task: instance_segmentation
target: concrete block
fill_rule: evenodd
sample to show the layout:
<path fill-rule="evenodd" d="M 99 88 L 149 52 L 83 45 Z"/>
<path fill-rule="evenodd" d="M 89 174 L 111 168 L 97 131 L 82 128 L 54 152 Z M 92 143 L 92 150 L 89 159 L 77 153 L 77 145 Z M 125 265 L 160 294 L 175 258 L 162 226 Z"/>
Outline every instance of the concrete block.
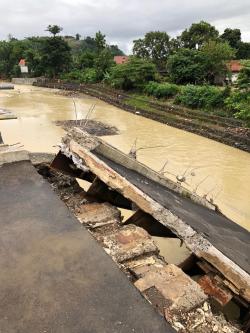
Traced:
<path fill-rule="evenodd" d="M 225 306 L 231 300 L 233 296 L 231 292 L 223 285 L 223 283 L 217 280 L 216 277 L 205 275 L 198 280 L 198 282 L 206 294 L 212 297 L 218 301 L 222 306 Z"/>
<path fill-rule="evenodd" d="M 144 229 L 137 227 L 133 225 L 129 225 L 124 227 L 118 231 L 110 235 L 103 238 L 103 242 L 106 252 L 110 254 L 114 260 L 120 263 L 140 256 L 150 254 L 154 254 L 158 253 L 158 250 L 152 239 L 148 233 Z"/>
<path fill-rule="evenodd" d="M 119 210 L 117 208 L 106 203 L 91 203 L 89 204 L 85 204 L 80 207 L 80 211 L 77 215 L 77 217 L 81 223 L 92 229 L 116 223 L 119 223 L 121 220 L 121 214 Z"/>
<path fill-rule="evenodd" d="M 22 161 L 29 160 L 29 156 L 27 151 L 23 150 L 8 150 L 6 147 L 6 150 L 1 151 L 0 154 L 0 165 L 4 164 L 17 162 Z"/>
<path fill-rule="evenodd" d="M 135 282 L 135 286 L 144 294 L 148 297 L 147 290 L 151 288 L 155 288 L 165 299 L 169 309 L 174 312 L 189 311 L 198 306 L 205 301 L 207 297 L 199 285 L 188 276 L 179 268 L 172 264 L 170 264 L 162 268 L 150 270 L 144 277 Z M 153 302 L 156 302 L 155 298 Z M 153 304 L 156 306 L 158 304 Z"/>
<path fill-rule="evenodd" d="M 151 255 L 142 258 L 132 259 L 134 260 L 126 261 L 124 264 L 127 269 L 138 279 L 143 277 L 151 270 L 157 268 L 162 268 L 166 266 L 167 264 L 162 260 L 155 255 Z"/>

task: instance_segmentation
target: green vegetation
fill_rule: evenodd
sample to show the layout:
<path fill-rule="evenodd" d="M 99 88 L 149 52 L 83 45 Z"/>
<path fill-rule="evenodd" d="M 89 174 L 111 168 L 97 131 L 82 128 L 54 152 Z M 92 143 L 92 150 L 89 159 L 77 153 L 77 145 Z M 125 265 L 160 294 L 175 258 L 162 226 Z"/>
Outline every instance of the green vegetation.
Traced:
<path fill-rule="evenodd" d="M 185 48 L 195 49 L 196 47 L 200 48 L 201 47 L 206 43 L 212 40 L 217 40 L 219 36 L 219 32 L 217 31 L 215 27 L 206 22 L 202 21 L 198 23 L 193 23 L 190 28 L 183 31 L 180 37 L 181 42 Z"/>
<path fill-rule="evenodd" d="M 164 68 L 167 60 L 170 53 L 170 47 L 171 47 L 169 35 L 165 32 L 156 31 L 158 32 L 151 32 L 147 33 L 143 39 L 139 39 L 134 41 L 133 53 L 138 57 L 145 59 L 151 59 L 154 64 L 160 69 Z"/>
<path fill-rule="evenodd" d="M 188 85 L 183 87 L 182 88 L 180 94 L 179 93 L 175 100 L 175 103 L 180 104 L 187 107 L 201 109 L 209 109 L 207 110 L 218 108 L 224 108 L 224 102 L 225 98 L 229 96 L 230 90 L 227 88 L 223 89 L 223 90 L 214 86 L 202 86 Z"/>
<path fill-rule="evenodd" d="M 177 50 L 174 54 L 169 57 L 167 64 L 167 68 L 169 75 L 171 81 L 178 84 L 211 84 L 222 83 L 228 72 L 227 61 L 233 58 L 234 52 L 232 48 L 226 43 L 214 41 L 209 41 L 202 46 L 201 50 L 189 49 L 185 48 Z"/>
<path fill-rule="evenodd" d="M 83 73 L 79 73 L 78 77 L 84 75 L 85 71 L 88 82 L 92 82 L 96 80 L 102 80 L 111 66 L 114 65 L 113 60 L 114 55 L 123 55 L 123 52 L 119 49 L 117 45 L 107 45 L 105 37 L 100 31 L 96 33 L 95 37 L 87 37 L 81 40 L 79 33 L 74 36 L 58 36 L 63 29 L 57 25 L 49 25 L 46 30 L 51 34 L 51 37 L 30 37 L 22 40 L 18 40 L 11 36 L 8 41 L 0 41 L 0 78 L 6 78 L 17 77 L 21 75 L 20 69 L 18 65 L 20 59 L 24 58 L 29 68 L 29 75 L 34 76 L 59 77 L 67 73 L 74 72 L 67 77 L 76 77 L 76 70 L 82 70 Z M 94 69 L 96 72 L 96 79 L 93 80 Z"/>
<path fill-rule="evenodd" d="M 241 30 L 228 28 L 220 35 L 217 29 L 207 22 L 202 21 L 193 24 L 176 38 L 172 38 L 164 31 L 153 31 L 146 33 L 144 37 L 134 40 L 133 53 L 124 64 L 116 65 L 113 56 L 125 54 L 115 45 L 107 45 L 106 36 L 99 30 L 94 37 L 88 36 L 84 38 L 78 33 L 73 36 L 59 36 L 63 29 L 57 25 L 49 25 L 46 30 L 50 33 L 50 37 L 30 37 L 22 40 L 18 40 L 10 36 L 8 41 L 0 41 L 0 78 L 9 78 L 22 75 L 18 64 L 20 59 L 24 58 L 29 68 L 29 76 L 42 76 L 83 83 L 95 83 L 102 82 L 116 89 L 121 89 L 142 95 L 145 98 L 169 99 L 173 102 L 189 108 L 211 112 L 241 119 L 249 124 L 250 113 L 249 106 L 250 62 L 250 43 L 246 43 L 241 40 Z M 231 89 L 222 87 L 230 84 L 229 61 L 236 58 L 241 59 L 242 69 L 236 83 Z"/>
<path fill-rule="evenodd" d="M 250 91 L 250 66 L 245 66 L 247 67 L 243 67 L 239 74 L 237 82 L 237 87 L 238 85 L 239 89 L 243 89 L 249 91 Z"/>
<path fill-rule="evenodd" d="M 128 62 L 118 66 L 112 67 L 108 81 L 112 87 L 126 90 L 137 89 L 142 90 L 147 82 L 155 80 L 156 76 L 156 68 L 154 64 L 150 62 L 139 58 L 131 57 Z"/>
<path fill-rule="evenodd" d="M 250 96 L 249 92 L 245 91 L 237 91 L 233 93 L 225 100 L 226 107 L 227 105 L 228 110 L 234 114 L 235 118 L 241 119 L 242 120 L 246 122 L 247 126 L 249 126 L 250 128 Z"/>
<path fill-rule="evenodd" d="M 169 98 L 175 96 L 180 91 L 180 87 L 177 85 L 169 83 L 159 83 L 152 81 L 145 86 L 144 92 L 149 95 L 151 95 L 157 98 Z"/>

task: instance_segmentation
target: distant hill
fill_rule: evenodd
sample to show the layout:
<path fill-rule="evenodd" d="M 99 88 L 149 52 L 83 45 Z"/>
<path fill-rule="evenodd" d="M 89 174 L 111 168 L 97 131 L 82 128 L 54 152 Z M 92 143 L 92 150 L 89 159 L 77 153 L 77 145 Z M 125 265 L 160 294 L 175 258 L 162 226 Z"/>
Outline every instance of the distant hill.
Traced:
<path fill-rule="evenodd" d="M 72 50 L 72 53 L 75 54 L 82 52 L 89 51 L 96 52 L 97 50 L 97 48 L 95 40 L 93 37 L 88 36 L 83 39 L 81 39 L 77 40 L 75 37 L 71 36 L 65 36 L 64 39 L 68 44 Z M 109 47 L 114 57 L 115 56 L 120 56 L 124 55 L 124 52 L 116 45 L 109 45 Z"/>

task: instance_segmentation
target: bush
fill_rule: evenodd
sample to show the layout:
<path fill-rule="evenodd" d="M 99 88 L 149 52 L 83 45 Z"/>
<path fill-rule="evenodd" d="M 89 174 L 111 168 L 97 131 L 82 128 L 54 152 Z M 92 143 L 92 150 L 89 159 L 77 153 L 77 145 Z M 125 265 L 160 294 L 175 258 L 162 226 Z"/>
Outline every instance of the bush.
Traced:
<path fill-rule="evenodd" d="M 93 68 L 88 68 L 85 70 L 84 71 L 82 75 L 81 82 L 84 83 L 96 83 L 97 81 L 97 73 L 95 69 Z"/>
<path fill-rule="evenodd" d="M 131 57 L 128 62 L 120 65 L 117 65 L 111 68 L 109 82 L 114 88 L 117 88 L 127 90 L 135 89 L 142 90 L 147 83 L 154 80 L 156 76 L 156 68 L 154 64 L 148 61 L 139 58 Z"/>
<path fill-rule="evenodd" d="M 61 77 L 61 79 L 68 81 L 74 81 L 80 83 L 94 83 L 97 81 L 97 77 L 96 70 L 93 68 L 88 68 L 83 71 L 79 70 L 74 70 L 68 73 L 63 74 Z"/>
<path fill-rule="evenodd" d="M 240 89 L 250 90 L 250 66 L 245 66 L 247 67 L 243 67 L 240 72 L 237 81 L 237 85 L 239 88 Z"/>
<path fill-rule="evenodd" d="M 176 103 L 181 104 L 187 107 L 193 108 L 206 109 L 219 108 L 224 107 L 224 103 L 225 97 L 229 96 L 230 90 L 227 88 L 222 90 L 214 86 L 202 86 L 189 85 L 182 87 L 180 94 L 178 94 L 175 100 Z"/>
<path fill-rule="evenodd" d="M 234 113 L 234 117 L 242 120 L 245 121 L 248 126 L 250 126 L 250 96 L 249 92 L 247 92 L 237 91 L 233 93 L 225 100 L 225 104 L 229 111 L 233 112 Z"/>
<path fill-rule="evenodd" d="M 179 86 L 175 85 L 176 84 L 165 83 L 149 82 L 146 86 L 144 90 L 148 95 L 151 95 L 157 98 L 167 98 L 175 96 L 179 91 L 180 90 Z"/>

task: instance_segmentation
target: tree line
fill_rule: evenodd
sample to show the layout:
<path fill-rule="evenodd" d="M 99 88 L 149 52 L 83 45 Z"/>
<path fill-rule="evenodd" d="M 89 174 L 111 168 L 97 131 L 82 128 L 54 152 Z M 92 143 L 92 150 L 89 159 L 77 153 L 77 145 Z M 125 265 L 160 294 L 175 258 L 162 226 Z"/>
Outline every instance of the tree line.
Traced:
<path fill-rule="evenodd" d="M 92 37 L 81 38 L 79 32 L 74 36 L 59 36 L 62 28 L 56 25 L 49 25 L 46 30 L 52 35 L 48 37 L 31 37 L 20 40 L 10 36 L 8 41 L 0 41 L 0 77 L 8 78 L 21 75 L 18 62 L 22 57 L 26 60 L 31 76 L 42 76 L 83 83 L 90 83 L 103 82 L 115 88 L 127 90 L 134 90 L 151 95 L 157 98 L 174 98 L 175 102 L 189 107 L 198 108 L 227 110 L 226 115 L 238 117 L 250 123 L 250 43 L 242 42 L 240 30 L 228 28 L 220 35 L 217 29 L 209 23 L 203 21 L 193 24 L 176 38 L 172 38 L 165 32 L 157 31 L 149 32 L 142 38 L 133 41 L 133 54 L 123 65 L 116 65 L 113 59 L 115 55 L 125 55 L 116 45 L 109 45 L 106 40 L 106 36 L 99 31 Z M 232 92 L 229 88 L 222 90 L 215 85 L 225 85 L 226 79 L 230 80 L 230 72 L 228 66 L 229 61 L 236 58 L 244 59 L 244 67 L 241 71 L 237 85 Z"/>
<path fill-rule="evenodd" d="M 102 78 L 102 73 L 111 63 L 113 66 L 113 57 L 116 55 L 123 55 L 124 53 L 119 49 L 117 45 L 107 45 L 105 37 L 100 31 L 96 33 L 94 37 L 87 36 L 83 40 L 78 32 L 75 36 L 65 36 L 63 37 L 59 35 L 63 29 L 57 25 L 49 25 L 46 30 L 52 35 L 49 37 L 29 37 L 22 40 L 19 40 L 10 35 L 7 41 L 0 41 L 0 78 L 7 78 L 16 77 L 20 76 L 20 68 L 18 65 L 20 59 L 25 58 L 31 76 L 36 76 L 57 77 L 63 73 L 69 72 L 73 70 L 81 70 L 95 67 L 97 74 L 97 79 Z"/>
<path fill-rule="evenodd" d="M 149 32 L 142 38 L 133 41 L 133 55 L 137 58 L 152 62 L 161 75 L 166 75 L 174 82 L 180 84 L 192 83 L 199 84 L 206 82 L 214 84 L 223 79 L 227 71 L 226 62 L 231 59 L 250 59 L 250 43 L 246 43 L 241 40 L 241 30 L 228 28 L 220 35 L 217 29 L 209 23 L 202 21 L 193 24 L 176 38 L 172 38 L 165 32 L 155 31 Z M 64 73 L 69 73 L 72 78 L 79 76 L 81 80 L 98 81 L 108 76 L 113 65 L 114 67 L 113 56 L 125 54 L 115 45 L 108 45 L 104 35 L 99 30 L 93 38 L 89 36 L 83 39 L 79 33 L 74 36 L 58 36 L 63 29 L 57 25 L 49 25 L 46 30 L 50 33 L 52 37 L 29 37 L 19 41 L 10 35 L 8 41 L 0 41 L 0 77 L 7 77 L 20 76 L 20 69 L 17 63 L 21 58 L 25 58 L 32 76 L 41 76 L 56 77 Z"/>

